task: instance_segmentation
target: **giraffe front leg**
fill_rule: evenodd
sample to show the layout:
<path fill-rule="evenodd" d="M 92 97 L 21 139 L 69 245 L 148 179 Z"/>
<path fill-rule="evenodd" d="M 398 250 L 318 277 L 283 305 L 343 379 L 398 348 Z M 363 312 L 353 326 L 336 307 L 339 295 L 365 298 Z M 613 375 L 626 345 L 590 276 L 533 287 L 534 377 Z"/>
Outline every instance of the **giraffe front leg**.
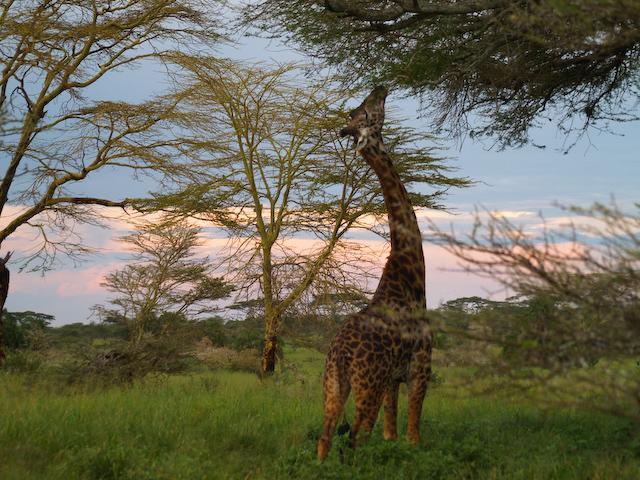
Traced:
<path fill-rule="evenodd" d="M 415 353 L 412 362 L 410 377 L 407 438 L 412 445 L 418 445 L 420 438 L 420 422 L 424 397 L 425 397 L 429 380 L 431 375 L 431 360 L 430 349 L 421 351 Z"/>
<path fill-rule="evenodd" d="M 398 438 L 397 429 L 397 408 L 399 384 L 398 382 L 392 381 L 385 391 L 384 402 L 384 440 L 394 440 Z"/>

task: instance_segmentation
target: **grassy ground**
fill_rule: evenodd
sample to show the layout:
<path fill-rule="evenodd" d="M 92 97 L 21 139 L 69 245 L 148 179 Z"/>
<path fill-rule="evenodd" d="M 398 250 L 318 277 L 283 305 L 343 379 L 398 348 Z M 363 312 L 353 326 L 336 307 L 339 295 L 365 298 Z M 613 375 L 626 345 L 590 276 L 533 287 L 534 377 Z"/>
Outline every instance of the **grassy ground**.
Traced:
<path fill-rule="evenodd" d="M 617 418 L 572 411 L 544 411 L 522 402 L 453 396 L 444 385 L 433 389 L 424 405 L 424 443 L 416 450 L 403 441 L 383 442 L 379 422 L 368 444 L 355 452 L 341 447 L 339 438 L 328 460 L 320 466 L 315 459 L 315 443 L 321 422 L 320 356 L 301 349 L 287 357 L 298 366 L 263 382 L 250 374 L 222 371 L 146 381 L 127 388 L 88 390 L 61 388 L 46 382 L 34 384 L 28 376 L 0 373 L 0 479 L 115 479 L 324 478 L 349 479 L 401 478 L 604 479 L 640 479 L 640 438 L 632 425 Z M 406 419 L 403 401 L 400 422 L 403 431 Z"/>

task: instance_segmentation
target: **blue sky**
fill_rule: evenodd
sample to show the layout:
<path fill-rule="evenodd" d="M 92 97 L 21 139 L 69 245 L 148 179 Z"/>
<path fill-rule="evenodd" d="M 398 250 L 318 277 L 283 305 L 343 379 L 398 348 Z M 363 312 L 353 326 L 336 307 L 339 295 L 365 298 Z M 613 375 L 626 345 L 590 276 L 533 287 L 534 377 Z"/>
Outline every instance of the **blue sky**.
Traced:
<path fill-rule="evenodd" d="M 511 212 L 515 220 L 531 221 L 539 211 L 548 219 L 558 219 L 567 215 L 552 204 L 587 206 L 596 201 L 607 202 L 613 197 L 624 208 L 637 202 L 640 183 L 640 123 L 615 124 L 616 135 L 592 132 L 565 155 L 561 151 L 565 138 L 551 125 L 533 132 L 537 144 L 548 145 L 544 150 L 532 146 L 501 151 L 488 149 L 489 143 L 483 144 L 470 140 L 440 139 L 443 154 L 459 169 L 457 173 L 479 182 L 471 188 L 452 192 L 446 201 L 447 206 L 458 215 L 448 216 L 432 214 L 439 225 L 446 226 L 451 222 L 460 232 L 469 226 L 471 214 L 476 207 Z M 75 267 L 67 264 L 45 275 L 13 272 L 11 290 L 6 306 L 10 311 L 33 310 L 55 315 L 57 324 L 88 320 L 91 306 L 105 301 L 106 293 L 99 285 L 101 276 L 126 261 L 126 254 L 113 238 L 127 231 L 127 224 L 118 220 L 107 230 L 88 228 L 81 229 L 86 242 L 101 249 L 101 254 L 88 258 L 86 262 Z M 505 295 L 496 284 L 461 273 L 451 272 L 456 263 L 438 248 L 426 245 L 428 272 L 427 285 L 429 306 L 463 295 Z M 102 80 L 91 92 L 91 97 L 139 101 L 156 92 L 161 92 L 165 86 L 159 67 L 149 64 L 135 71 L 126 71 Z M 229 57 L 261 62 L 303 60 L 299 55 L 276 43 L 252 39 L 246 41 L 241 47 L 224 46 L 219 53 Z M 145 193 L 150 184 L 136 184 L 112 172 L 82 187 L 95 194 L 120 190 L 128 196 Z M 386 104 L 415 127 L 424 128 L 426 121 L 419 118 L 417 101 L 404 98 L 392 92 Z M 19 238 L 19 248 L 28 248 L 29 237 Z M 353 99 L 353 105 L 357 105 L 361 99 Z M 219 234 L 210 231 L 212 238 Z"/>

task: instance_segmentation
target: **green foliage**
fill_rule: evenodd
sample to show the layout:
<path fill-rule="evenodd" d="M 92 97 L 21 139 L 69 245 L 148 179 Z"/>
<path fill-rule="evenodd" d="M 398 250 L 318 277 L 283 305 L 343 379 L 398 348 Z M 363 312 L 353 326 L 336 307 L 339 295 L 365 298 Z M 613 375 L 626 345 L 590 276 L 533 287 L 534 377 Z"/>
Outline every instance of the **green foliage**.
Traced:
<path fill-rule="evenodd" d="M 436 332 L 436 344 L 438 349 L 450 350 L 454 348 L 469 349 L 476 342 L 488 342 L 496 345 L 502 362 L 511 367 L 571 368 L 595 365 L 599 359 L 616 357 L 615 351 L 605 344 L 601 345 L 595 343 L 587 349 L 579 346 L 574 339 L 573 325 L 566 324 L 565 317 L 586 313 L 579 311 L 579 306 L 559 299 L 557 295 L 540 294 L 531 296 L 512 297 L 504 301 L 496 301 L 473 297 L 458 298 L 445 303 L 433 314 L 439 328 Z M 491 360 L 478 351 L 477 361 L 481 363 Z M 593 335 L 586 331 L 584 335 Z"/>
<path fill-rule="evenodd" d="M 17 350 L 15 351 L 9 351 L 6 356 L 5 360 L 2 365 L 2 370 L 8 372 L 26 374 L 36 374 L 41 371 L 43 364 L 43 360 L 41 356 L 29 351 L 21 350 Z"/>
<path fill-rule="evenodd" d="M 335 66 L 345 77 L 345 83 L 367 85 L 381 81 L 418 95 L 438 126 L 446 125 L 456 133 L 466 135 L 495 135 L 502 145 L 518 145 L 527 141 L 529 129 L 556 115 L 559 127 L 567 133 L 575 129 L 580 132 L 593 123 L 605 128 L 610 122 L 638 119 L 635 103 L 640 95 L 640 4 L 635 0 L 530 0 L 499 2 L 488 0 L 468 2 L 432 1 L 394 1 L 326 0 L 255 0 L 246 5 L 244 22 L 268 37 L 280 36 L 293 41 L 313 57 Z M 471 115 L 475 125 L 467 123 Z"/>
<path fill-rule="evenodd" d="M 182 332 L 173 332 L 160 335 L 147 335 L 135 344 L 129 343 L 110 349 L 91 349 L 83 352 L 83 358 L 70 369 L 66 379 L 68 383 L 88 383 L 108 385 L 130 383 L 137 379 L 142 379 L 149 375 L 166 374 L 183 372 L 189 368 L 191 356 L 190 352 L 193 342 L 188 333 Z"/>
<path fill-rule="evenodd" d="M 10 349 L 20 349 L 28 347 L 32 338 L 40 332 L 44 330 L 55 318 L 51 315 L 29 311 L 21 312 L 12 312 L 4 311 L 1 325 L 2 331 L 0 337 L 4 339 L 4 346 Z"/>
<path fill-rule="evenodd" d="M 225 369 L 233 371 L 242 371 L 260 375 L 260 363 L 261 358 L 260 351 L 256 349 L 251 349 L 235 350 L 225 347 L 210 347 L 207 345 L 199 345 L 195 355 L 197 359 L 209 368 L 214 370 Z"/>
<path fill-rule="evenodd" d="M 385 442 L 381 437 L 380 428 L 375 429 L 370 442 L 355 452 L 345 448 L 340 456 L 339 450 L 331 454 L 326 464 L 318 465 L 312 443 L 308 441 L 308 448 L 295 448 L 278 464 L 276 478 L 347 478 L 368 479 L 391 478 L 408 479 L 507 478 L 551 478 L 578 479 L 601 475 L 605 478 L 611 478 L 612 472 L 607 472 L 599 462 L 605 461 L 618 477 L 631 479 L 638 470 L 637 459 L 629 449 L 623 446 L 633 435 L 632 430 L 622 424 L 610 424 L 605 433 L 606 439 L 624 449 L 625 454 L 617 460 L 598 458 L 603 452 L 603 438 L 599 433 L 602 420 L 592 420 L 580 415 L 558 412 L 546 417 L 532 408 L 515 408 L 503 405 L 493 406 L 484 402 L 467 402 L 458 400 L 453 408 L 436 402 L 435 411 L 441 414 L 438 419 L 428 423 L 429 430 L 428 446 L 415 450 L 403 442 Z M 610 443 L 605 449 L 614 454 Z M 569 460 L 571 455 L 576 455 L 573 460 Z"/>
<path fill-rule="evenodd" d="M 184 315 L 166 311 L 157 317 L 152 317 L 148 323 L 148 330 L 137 343 L 128 342 L 130 333 L 126 324 L 118 320 L 107 322 L 86 324 L 78 323 L 36 329 L 38 336 L 30 330 L 26 334 L 29 350 L 10 351 L 3 368 L 8 371 L 28 373 L 32 381 L 55 378 L 62 385 L 71 384 L 100 387 L 106 385 L 129 384 L 138 379 L 180 372 L 202 370 L 205 366 L 213 369 L 228 368 L 256 373 L 259 363 L 259 351 L 263 346 L 262 321 L 257 317 L 251 316 L 242 321 L 225 321 L 217 316 L 201 320 L 189 320 Z M 29 315 L 14 314 L 16 318 L 30 318 L 41 315 L 26 311 Z"/>
<path fill-rule="evenodd" d="M 128 330 L 123 324 L 106 322 L 85 324 L 79 323 L 66 324 L 53 328 L 46 329 L 47 340 L 52 348 L 69 351 L 70 350 L 77 350 L 88 347 L 96 342 L 107 342 L 110 340 L 124 340 L 128 338 Z"/>
<path fill-rule="evenodd" d="M 211 340 L 212 344 L 218 346 L 226 345 L 226 336 L 224 319 L 217 317 L 211 317 L 198 322 L 198 324 L 202 329 L 203 336 L 205 336 Z"/>
<path fill-rule="evenodd" d="M 257 317 L 247 317 L 245 320 L 229 321 L 224 324 L 225 338 L 225 345 L 237 350 L 250 349 L 255 349 L 262 350 L 264 339 L 264 323 L 262 319 Z"/>

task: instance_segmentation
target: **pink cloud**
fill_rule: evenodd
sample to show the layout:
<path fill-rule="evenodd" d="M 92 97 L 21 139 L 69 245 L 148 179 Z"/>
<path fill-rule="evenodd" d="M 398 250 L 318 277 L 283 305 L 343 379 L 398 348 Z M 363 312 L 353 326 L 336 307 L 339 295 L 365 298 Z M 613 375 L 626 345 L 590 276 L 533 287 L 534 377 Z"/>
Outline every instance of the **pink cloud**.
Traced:
<path fill-rule="evenodd" d="M 31 273 L 18 273 L 12 275 L 10 286 L 10 294 L 32 294 L 46 291 L 62 297 L 69 298 L 79 296 L 93 295 L 105 293 L 104 289 L 100 285 L 105 275 L 114 270 L 122 267 L 123 262 L 111 262 L 111 263 L 88 267 L 50 272 L 43 276 L 37 272 Z"/>

